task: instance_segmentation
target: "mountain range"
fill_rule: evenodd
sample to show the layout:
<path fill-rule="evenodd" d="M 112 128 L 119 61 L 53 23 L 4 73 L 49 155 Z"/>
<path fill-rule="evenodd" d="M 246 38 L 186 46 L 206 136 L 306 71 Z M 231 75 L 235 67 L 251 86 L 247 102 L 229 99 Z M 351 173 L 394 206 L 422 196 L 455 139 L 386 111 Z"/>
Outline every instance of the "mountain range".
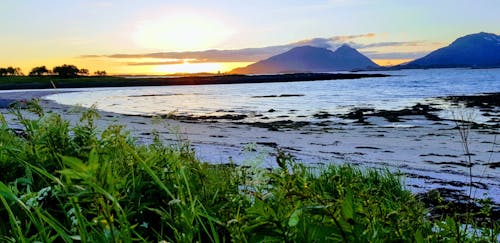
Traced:
<path fill-rule="evenodd" d="M 365 70 L 384 70 L 385 68 L 378 65 L 355 49 L 345 44 L 334 51 L 324 48 L 305 46 L 296 47 L 288 51 L 257 62 L 248 66 L 234 69 L 229 73 L 246 74 L 292 73 L 303 72 L 327 72 L 342 71 Z M 389 68 L 392 69 L 421 68 L 442 68 L 465 67 L 479 68 L 500 67 L 500 35 L 482 32 L 461 37 L 457 39 L 448 46 L 434 51 L 423 57 L 408 63 Z"/>
<path fill-rule="evenodd" d="M 234 69 L 231 73 L 248 74 L 288 73 L 296 72 L 322 72 L 345 71 L 376 68 L 379 66 L 367 57 L 360 53 L 355 49 L 345 44 L 334 51 L 328 49 L 309 46 L 304 46 L 296 47 L 284 53 L 276 55 L 264 60 L 257 62 L 246 67 Z"/>
<path fill-rule="evenodd" d="M 436 50 L 425 56 L 400 66 L 402 68 L 435 68 L 458 67 L 476 67 L 480 68 L 491 67 L 500 67 L 500 35 L 482 32 L 475 34 L 467 35 L 459 38 L 446 47 Z"/>

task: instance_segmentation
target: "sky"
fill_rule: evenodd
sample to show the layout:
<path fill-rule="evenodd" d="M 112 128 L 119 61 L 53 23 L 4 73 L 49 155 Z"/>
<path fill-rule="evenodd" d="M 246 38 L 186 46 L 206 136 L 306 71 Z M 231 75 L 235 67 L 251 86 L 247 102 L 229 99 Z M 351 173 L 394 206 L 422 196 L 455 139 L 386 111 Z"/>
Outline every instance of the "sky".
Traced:
<path fill-rule="evenodd" d="M 500 5 L 497 0 L 310 0 L 258 0 L 246 1 L 224 0 L 213 1 L 201 0 L 53 0 L 49 1 L 29 0 L 2 1 L 0 8 L 0 67 L 15 66 L 28 73 L 32 67 L 45 65 L 49 68 L 64 64 L 72 64 L 91 71 L 104 70 L 111 74 L 161 74 L 187 72 L 226 72 L 236 67 L 244 66 L 301 45 L 310 45 L 334 49 L 346 42 L 381 65 L 393 65 L 421 57 L 433 50 L 446 46 L 460 36 L 479 32 L 500 33 Z"/>

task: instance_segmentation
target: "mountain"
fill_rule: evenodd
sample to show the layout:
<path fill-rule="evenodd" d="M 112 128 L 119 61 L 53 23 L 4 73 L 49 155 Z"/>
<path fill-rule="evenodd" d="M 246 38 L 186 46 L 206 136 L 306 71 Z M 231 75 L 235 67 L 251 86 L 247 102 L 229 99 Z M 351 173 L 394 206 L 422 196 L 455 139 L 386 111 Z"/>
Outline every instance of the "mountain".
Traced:
<path fill-rule="evenodd" d="M 481 32 L 482 33 L 473 34 L 461 37 L 457 39 L 448 46 L 437 50 L 421 58 L 400 66 L 403 68 L 433 68 L 456 67 L 500 67 L 500 35 Z"/>
<path fill-rule="evenodd" d="M 380 67 L 355 49 L 345 44 L 333 52 L 327 49 L 309 46 L 304 46 L 296 47 L 284 53 L 276 55 L 264 60 L 257 62 L 246 67 L 234 69 L 230 73 L 247 74 L 285 73 L 296 72 L 322 72 L 345 71 L 374 68 Z"/>

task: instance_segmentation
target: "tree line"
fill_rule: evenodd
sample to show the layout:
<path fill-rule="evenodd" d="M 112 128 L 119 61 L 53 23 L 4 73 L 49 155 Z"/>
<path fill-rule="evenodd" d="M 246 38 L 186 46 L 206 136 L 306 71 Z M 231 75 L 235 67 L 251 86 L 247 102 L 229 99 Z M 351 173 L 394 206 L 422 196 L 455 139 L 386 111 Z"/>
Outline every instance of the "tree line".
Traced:
<path fill-rule="evenodd" d="M 64 65 L 54 67 L 51 71 L 45 66 L 40 66 L 32 68 L 28 75 L 31 76 L 57 76 L 65 78 L 75 77 L 82 76 L 89 76 L 89 70 L 84 68 L 81 69 L 73 65 L 64 64 Z M 13 68 L 15 67 L 9 67 L 5 68 L 0 68 L 0 76 L 24 76 L 24 74 L 19 67 Z M 99 70 L 94 72 L 94 76 L 105 76 L 108 74 L 103 70 Z"/>
<path fill-rule="evenodd" d="M 0 76 L 22 76 L 24 75 L 19 67 L 13 68 L 15 67 L 9 67 L 5 68 L 0 68 Z"/>

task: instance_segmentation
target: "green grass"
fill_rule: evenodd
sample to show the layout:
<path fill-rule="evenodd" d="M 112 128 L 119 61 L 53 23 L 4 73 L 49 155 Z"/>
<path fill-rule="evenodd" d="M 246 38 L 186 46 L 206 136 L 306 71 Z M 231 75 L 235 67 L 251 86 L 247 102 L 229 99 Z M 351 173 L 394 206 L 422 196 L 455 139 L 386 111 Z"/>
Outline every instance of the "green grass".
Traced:
<path fill-rule="evenodd" d="M 43 76 L 39 77 L 33 76 L 7 76 L 5 77 L 0 77 L 0 89 L 50 89 L 54 88 L 54 84 L 57 88 L 61 88 L 68 87 L 66 88 L 87 87 L 106 87 L 112 85 L 122 86 L 128 83 L 131 83 L 139 81 L 143 79 L 137 79 L 133 78 L 129 79 L 125 78 L 108 76 L 104 77 L 92 76 L 86 77 L 66 78 L 62 78 L 55 76 Z"/>
<path fill-rule="evenodd" d="M 279 152 L 276 159 L 280 167 L 270 170 L 256 166 L 214 165 L 198 161 L 189 144 L 180 142 L 174 145 L 164 145 L 156 135 L 150 145 L 138 145 L 121 126 L 111 126 L 99 132 L 93 122 L 99 117 L 93 109 L 83 112 L 80 124 L 73 126 L 56 114 L 44 112 L 35 102 L 29 102 L 25 110 L 13 108 L 12 112 L 23 126 L 23 132 L 15 132 L 0 116 L 0 241 L 5 242 L 79 242 L 196 242 L 384 242 L 388 241 L 429 242 L 495 241 L 499 231 L 498 222 L 493 222 L 489 230 L 483 230 L 481 235 L 464 232 L 460 222 L 450 217 L 433 222 L 427 219 L 425 207 L 408 191 L 403 189 L 398 177 L 386 171 L 369 170 L 364 171 L 352 166 L 326 166 L 322 168 L 310 168 L 295 162 L 289 155 Z M 35 118 L 26 118 L 26 111 L 36 114 Z"/>
<path fill-rule="evenodd" d="M 184 85 L 221 84 L 250 83 L 283 82 L 287 82 L 344 79 L 354 79 L 372 77 L 387 77 L 387 75 L 381 74 L 339 73 L 338 74 L 330 73 L 297 73 L 293 74 L 265 75 L 220 75 L 208 76 L 192 74 L 192 75 L 177 77 L 170 77 L 160 76 L 153 78 L 149 78 L 131 77 L 127 78 L 121 77 L 112 77 L 82 76 L 74 78 L 60 78 L 56 76 L 43 76 L 39 77 L 25 76 L 14 76 L 0 77 L 0 89 L 51 89 L 55 87 L 60 88 L 75 88 L 98 87 L 117 87 L 140 86 Z"/>

